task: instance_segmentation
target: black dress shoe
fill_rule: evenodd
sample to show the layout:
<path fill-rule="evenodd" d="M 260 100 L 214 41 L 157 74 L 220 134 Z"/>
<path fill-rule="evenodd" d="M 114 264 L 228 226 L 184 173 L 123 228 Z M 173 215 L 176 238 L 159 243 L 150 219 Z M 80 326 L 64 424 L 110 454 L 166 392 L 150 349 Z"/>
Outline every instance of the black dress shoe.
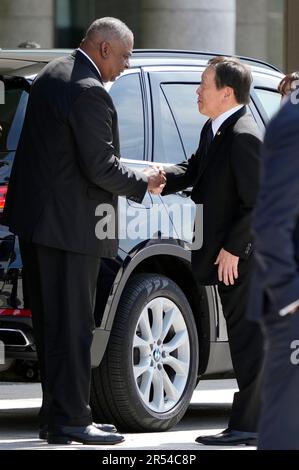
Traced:
<path fill-rule="evenodd" d="M 120 443 L 124 441 L 124 436 L 116 433 L 108 433 L 101 430 L 92 425 L 84 426 L 60 426 L 56 425 L 53 429 L 49 429 L 48 434 L 48 438 L 47 440 L 49 444 L 69 444 L 73 441 L 88 445 L 111 445 Z"/>
<path fill-rule="evenodd" d="M 239 431 L 231 429 L 227 429 L 222 432 L 218 434 L 214 435 L 206 436 L 201 436 L 197 437 L 195 441 L 198 443 L 211 446 L 216 445 L 222 446 L 227 445 L 240 445 L 238 444 L 252 445 L 253 446 L 257 444 L 257 440 L 258 434 L 253 432 L 249 432 Z"/>
<path fill-rule="evenodd" d="M 114 425 L 110 424 L 104 424 L 96 423 L 92 423 L 92 425 L 98 429 L 107 433 L 116 433 L 117 431 L 116 427 Z M 46 424 L 42 425 L 41 425 L 39 429 L 39 439 L 43 440 L 47 440 L 48 438 L 48 425 Z"/>

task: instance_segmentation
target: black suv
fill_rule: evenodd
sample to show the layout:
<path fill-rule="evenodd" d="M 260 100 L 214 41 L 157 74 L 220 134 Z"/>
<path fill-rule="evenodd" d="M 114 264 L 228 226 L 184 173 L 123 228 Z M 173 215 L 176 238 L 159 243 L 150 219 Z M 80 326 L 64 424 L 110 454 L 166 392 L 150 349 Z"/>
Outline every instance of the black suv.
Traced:
<path fill-rule="evenodd" d="M 216 287 L 199 286 L 194 278 L 190 263 L 190 242 L 192 238 L 192 221 L 186 221 L 171 210 L 174 206 L 194 209 L 189 190 L 164 197 L 148 195 L 140 206 L 121 197 L 120 206 L 127 215 L 120 217 L 124 234 L 129 226 L 128 214 L 138 214 L 139 227 L 146 223 L 147 232 L 121 237 L 118 255 L 115 260 L 103 260 L 99 277 L 95 316 L 97 326 L 92 349 L 93 371 L 91 401 L 94 418 L 104 422 L 113 422 L 121 428 L 134 431 L 165 430 L 176 424 L 186 411 L 198 379 L 204 374 L 230 372 L 231 364 L 224 319 Z M 201 128 L 206 119 L 198 111 L 195 92 L 210 54 L 178 51 L 135 50 L 131 62 L 131 69 L 125 71 L 115 82 L 106 84 L 118 111 L 122 159 L 129 165 L 141 170 L 151 162 L 169 165 L 186 160 L 197 147 Z M 38 379 L 36 356 L 29 306 L 22 278 L 22 265 L 17 238 L 0 224 L 0 339 L 5 346 L 6 366 L 13 365 L 27 378 Z M 0 211 L 3 211 L 8 181 L 23 121 L 31 83 L 35 76 L 48 61 L 72 51 L 50 50 L 0 51 L 0 78 L 5 87 L 5 104 L 0 104 L 0 124 L 2 128 L 0 140 Z M 279 106 L 280 96 L 276 90 L 282 75 L 273 66 L 251 59 L 243 59 L 252 66 L 253 82 L 249 110 L 262 129 Z M 150 223 L 158 206 L 165 223 Z"/>

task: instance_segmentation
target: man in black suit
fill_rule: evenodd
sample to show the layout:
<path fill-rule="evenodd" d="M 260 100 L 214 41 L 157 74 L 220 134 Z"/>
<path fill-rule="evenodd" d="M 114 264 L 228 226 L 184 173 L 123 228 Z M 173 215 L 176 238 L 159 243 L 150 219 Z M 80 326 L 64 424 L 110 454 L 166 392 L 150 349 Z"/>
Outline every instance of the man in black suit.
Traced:
<path fill-rule="evenodd" d="M 210 118 L 203 127 L 198 150 L 187 162 L 166 169 L 167 183 L 163 194 L 174 192 L 193 186 L 191 198 L 194 202 L 203 205 L 203 245 L 201 249 L 192 251 L 192 260 L 193 270 L 199 282 L 204 285 L 217 284 L 227 325 L 229 342 L 233 365 L 240 392 L 235 394 L 228 429 L 215 436 L 200 436 L 195 440 L 200 443 L 210 445 L 225 445 L 243 443 L 249 444 L 255 442 L 259 407 L 258 381 L 262 358 L 262 339 L 258 326 L 248 321 L 245 316 L 249 275 L 251 271 L 251 260 L 252 244 L 250 230 L 250 217 L 257 198 L 259 174 L 260 133 L 251 115 L 246 112 L 245 104 L 249 102 L 250 96 L 251 75 L 250 70 L 236 59 L 219 57 L 211 60 L 203 74 L 201 84 L 197 90 L 199 111 Z"/>
<path fill-rule="evenodd" d="M 299 413 L 298 402 L 299 380 L 299 232 L 299 109 L 298 90 L 296 90 L 269 125 L 266 135 L 262 154 L 263 178 L 253 224 L 254 229 L 256 253 L 256 268 L 252 282 L 249 306 L 249 313 L 252 320 L 261 321 L 265 335 L 266 350 L 263 383 L 263 402 L 259 432 L 258 449 L 299 450 Z"/>
<path fill-rule="evenodd" d="M 41 425 L 40 438 L 48 438 L 48 443 L 65 444 L 75 441 L 90 444 L 115 444 L 123 440 L 112 425 L 93 424 L 89 403 L 91 366 L 90 351 L 94 328 L 93 311 L 101 257 L 115 257 L 118 245 L 116 227 L 109 227 L 110 238 L 98 240 L 95 230 L 98 219 L 95 215 L 96 208 L 101 204 L 109 205 L 112 213 L 110 225 L 117 214 L 118 195 L 124 195 L 140 203 L 147 189 L 158 193 L 162 190 L 165 177 L 157 172 L 145 174 L 132 171 L 120 162 L 117 117 L 116 111 L 111 98 L 103 86 L 103 82 L 112 81 L 128 67 L 133 45 L 133 34 L 123 22 L 113 18 L 102 18 L 91 25 L 79 48 L 71 56 L 51 61 L 35 80 L 31 90 L 24 124 L 10 179 L 4 217 L 11 231 L 19 236 L 39 360 L 43 393 L 43 401 L 40 415 Z M 113 228 L 115 236 L 111 238 Z"/>

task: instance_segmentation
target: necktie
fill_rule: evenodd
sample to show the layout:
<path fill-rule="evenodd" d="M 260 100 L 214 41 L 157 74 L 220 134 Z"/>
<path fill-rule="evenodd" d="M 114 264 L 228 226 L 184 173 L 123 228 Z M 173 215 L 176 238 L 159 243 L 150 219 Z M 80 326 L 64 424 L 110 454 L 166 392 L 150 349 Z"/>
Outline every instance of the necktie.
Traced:
<path fill-rule="evenodd" d="M 211 120 L 207 126 L 206 133 L 206 149 L 208 150 L 212 141 L 214 137 L 212 126 L 212 122 Z"/>

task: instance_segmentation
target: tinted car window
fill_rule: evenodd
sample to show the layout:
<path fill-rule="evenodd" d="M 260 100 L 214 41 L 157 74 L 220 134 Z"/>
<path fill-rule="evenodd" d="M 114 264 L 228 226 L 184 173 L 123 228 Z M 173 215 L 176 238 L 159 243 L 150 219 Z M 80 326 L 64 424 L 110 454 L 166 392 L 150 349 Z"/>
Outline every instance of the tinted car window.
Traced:
<path fill-rule="evenodd" d="M 120 140 L 121 156 L 130 159 L 143 160 L 144 156 L 144 115 L 141 90 L 139 74 L 136 73 L 123 76 L 116 81 L 111 88 L 110 91 L 113 101 L 117 110 L 119 127 Z"/>
<path fill-rule="evenodd" d="M 153 106 L 154 110 L 154 161 L 164 163 L 178 163 L 182 161 L 186 158 L 182 143 L 174 117 L 162 87 L 160 87 L 159 95 L 159 99 L 154 100 Z"/>
<path fill-rule="evenodd" d="M 28 93 L 17 87 L 9 83 L 5 83 L 5 103 L 0 105 L 0 123 L 2 130 L 0 137 L 0 151 L 8 151 L 15 150 L 18 143 L 23 122 L 28 98 Z"/>
<path fill-rule="evenodd" d="M 255 88 L 255 91 L 265 111 L 268 118 L 271 119 L 273 116 L 278 110 L 280 106 L 281 96 L 277 91 L 258 88 Z"/>
<path fill-rule="evenodd" d="M 199 141 L 201 129 L 208 118 L 198 112 L 196 89 L 198 88 L 198 84 L 190 83 L 170 83 L 168 84 L 162 84 L 161 86 L 171 108 L 174 117 L 179 129 L 180 135 L 182 139 L 184 148 L 187 158 L 189 158 L 197 149 Z"/>

